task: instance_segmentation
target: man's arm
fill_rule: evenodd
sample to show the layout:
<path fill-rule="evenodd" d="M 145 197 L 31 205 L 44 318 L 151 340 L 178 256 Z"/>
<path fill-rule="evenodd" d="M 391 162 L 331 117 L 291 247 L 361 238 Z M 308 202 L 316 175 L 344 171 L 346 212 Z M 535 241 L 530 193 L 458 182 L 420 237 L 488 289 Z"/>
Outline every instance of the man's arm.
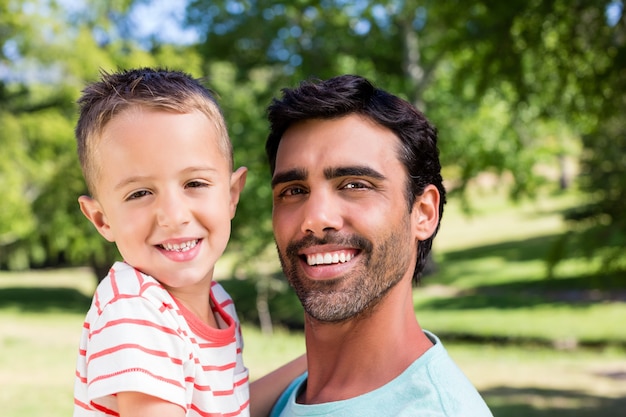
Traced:
<path fill-rule="evenodd" d="M 265 417 L 269 415 L 272 408 L 280 395 L 295 378 L 305 372 L 307 368 L 306 355 L 302 355 L 250 384 L 250 411 L 251 417 Z"/>

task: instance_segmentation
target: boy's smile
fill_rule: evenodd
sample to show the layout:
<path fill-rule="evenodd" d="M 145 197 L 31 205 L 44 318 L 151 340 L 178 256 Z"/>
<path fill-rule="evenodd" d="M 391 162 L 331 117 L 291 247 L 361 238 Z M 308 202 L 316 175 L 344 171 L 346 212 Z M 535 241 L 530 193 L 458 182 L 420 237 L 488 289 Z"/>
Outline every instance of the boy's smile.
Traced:
<path fill-rule="evenodd" d="M 143 272 L 156 278 L 175 296 L 178 287 L 210 286 L 215 261 L 222 255 L 230 236 L 230 225 L 245 177 L 244 167 L 231 175 L 230 161 L 219 147 L 216 129 L 206 116 L 200 111 L 184 114 L 134 107 L 116 116 L 106 126 L 96 146 L 99 160 L 95 199 L 81 198 L 81 208 L 106 239 L 115 242 L 125 261 Z"/>

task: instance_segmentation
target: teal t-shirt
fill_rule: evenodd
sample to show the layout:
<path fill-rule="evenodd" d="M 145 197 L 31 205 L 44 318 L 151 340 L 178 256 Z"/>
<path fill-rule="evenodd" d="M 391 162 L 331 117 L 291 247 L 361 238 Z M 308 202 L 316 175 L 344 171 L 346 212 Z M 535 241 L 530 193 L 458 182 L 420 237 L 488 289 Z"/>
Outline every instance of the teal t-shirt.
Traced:
<path fill-rule="evenodd" d="M 373 391 L 350 399 L 327 403 L 310 405 L 297 404 L 295 400 L 306 383 L 307 373 L 294 380 L 280 397 L 271 413 L 271 417 L 312 416 L 357 417 L 401 416 L 440 417 L 493 417 L 485 402 L 475 388 L 452 360 L 438 338 L 430 332 L 425 332 L 434 345 L 397 377 L 385 385 Z"/>

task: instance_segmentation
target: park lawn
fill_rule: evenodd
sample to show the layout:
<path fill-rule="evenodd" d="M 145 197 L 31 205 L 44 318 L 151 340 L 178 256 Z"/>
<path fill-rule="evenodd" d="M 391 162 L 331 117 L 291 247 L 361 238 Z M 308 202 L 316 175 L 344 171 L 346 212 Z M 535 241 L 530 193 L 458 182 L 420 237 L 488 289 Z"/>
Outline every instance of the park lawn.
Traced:
<path fill-rule="evenodd" d="M 527 343 L 551 344 L 559 346 L 610 344 L 626 346 L 626 334 L 622 322 L 626 316 L 626 278 L 619 282 L 604 280 L 594 275 L 596 267 L 593 260 L 577 257 L 568 257 L 557 266 L 553 278 L 547 279 L 546 260 L 555 242 L 565 229 L 560 211 L 577 203 L 575 195 L 546 196 L 535 201 L 523 202 L 513 207 L 498 194 L 486 194 L 474 200 L 473 214 L 468 216 L 462 212 L 456 201 L 449 204 L 434 246 L 435 272 L 424 277 L 421 284 L 414 292 L 415 309 L 422 326 L 436 332 L 454 337 Z"/>
<path fill-rule="evenodd" d="M 45 416 L 56 417 L 72 415 L 74 372 L 83 317 L 77 314 L 70 314 L 58 312 L 48 313 L 23 313 L 2 309 L 0 313 L 0 386 L 0 402 L 2 406 L 2 415 L 8 417 L 26 417 Z"/>
<path fill-rule="evenodd" d="M 606 345 L 616 345 L 626 347 L 626 335 L 624 329 L 624 321 L 626 317 L 626 305 L 615 303 L 587 306 L 579 309 L 566 305 L 560 305 L 520 308 L 509 311 L 493 308 L 461 310 L 444 310 L 429 308 L 421 309 L 418 305 L 417 314 L 422 326 L 438 334 L 460 339 L 480 340 L 502 343 L 532 344 L 552 345 L 556 347 L 566 347 Z"/>
<path fill-rule="evenodd" d="M 525 341 L 559 345 L 594 344 L 614 344 L 626 346 L 626 334 L 623 323 L 626 313 L 625 292 L 623 288 L 589 288 L 583 261 L 577 272 L 547 280 L 545 276 L 545 267 L 541 261 L 533 260 L 523 261 L 511 259 L 507 260 L 497 256 L 448 261 L 446 266 L 444 254 L 441 271 L 424 279 L 425 283 L 414 291 L 414 302 L 417 315 L 424 327 L 443 334 L 481 338 L 507 339 L 520 342 Z M 575 264 L 577 260 L 569 260 L 568 264 Z"/>
<path fill-rule="evenodd" d="M 563 351 L 537 346 L 503 346 L 495 344 L 461 344 L 443 340 L 451 355 L 481 392 L 498 417 L 526 416 L 530 417 L 567 416 L 594 417 L 598 415 L 622 415 L 626 397 L 626 385 L 622 379 L 626 372 L 625 351 L 619 348 L 581 349 Z M 83 314 L 52 311 L 45 313 L 21 312 L 10 309 L 0 309 L 0 383 L 3 388 L 0 392 L 3 409 L 2 415 L 9 417 L 59 417 L 71 415 L 73 382 L 78 340 L 83 318 Z M 302 333 L 277 329 L 273 336 L 265 336 L 255 326 L 245 325 L 243 329 L 245 344 L 244 357 L 253 380 L 305 351 Z"/>
<path fill-rule="evenodd" d="M 611 301 L 607 296 L 624 293 L 618 282 L 598 289 L 588 278 L 590 262 L 580 259 L 569 259 L 557 269 L 554 279 L 546 280 L 543 256 L 563 227 L 557 210 L 570 203 L 569 197 L 548 199 L 513 207 L 487 195 L 481 199 L 472 218 L 464 217 L 453 203 L 448 208 L 434 250 L 437 269 L 414 292 L 416 314 L 422 325 L 440 336 L 452 356 L 484 396 L 497 417 L 545 417 L 552 416 L 589 417 L 601 415 L 622 416 L 626 407 L 626 345 L 622 322 L 626 314 L 626 303 L 619 298 Z M 82 322 L 89 305 L 95 282 L 89 270 L 82 268 L 21 272 L 0 272 L 0 374 L 2 415 L 9 417 L 51 416 L 71 416 L 74 369 Z M 254 379 L 304 352 L 303 333 L 276 329 L 273 336 L 263 335 L 257 327 L 247 324 L 243 328 L 245 343 L 244 357 Z"/>

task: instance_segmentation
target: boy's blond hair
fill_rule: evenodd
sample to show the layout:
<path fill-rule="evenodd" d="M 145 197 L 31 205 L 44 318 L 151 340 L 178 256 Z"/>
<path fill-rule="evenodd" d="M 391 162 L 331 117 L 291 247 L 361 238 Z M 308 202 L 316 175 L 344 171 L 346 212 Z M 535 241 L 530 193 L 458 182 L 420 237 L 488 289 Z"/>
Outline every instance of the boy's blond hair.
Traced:
<path fill-rule="evenodd" d="M 107 124 L 115 117 L 126 110 L 137 107 L 178 113 L 190 113 L 194 111 L 200 111 L 213 123 L 218 135 L 218 145 L 232 168 L 233 160 L 231 144 L 222 112 L 212 92 L 198 80 L 183 72 L 163 69 L 142 68 L 112 73 L 101 71 L 101 79 L 87 86 L 78 101 L 79 109 L 79 117 L 75 131 L 79 159 L 88 189 L 93 197 L 96 192 L 96 179 L 105 163 L 97 163 L 97 145 Z"/>

